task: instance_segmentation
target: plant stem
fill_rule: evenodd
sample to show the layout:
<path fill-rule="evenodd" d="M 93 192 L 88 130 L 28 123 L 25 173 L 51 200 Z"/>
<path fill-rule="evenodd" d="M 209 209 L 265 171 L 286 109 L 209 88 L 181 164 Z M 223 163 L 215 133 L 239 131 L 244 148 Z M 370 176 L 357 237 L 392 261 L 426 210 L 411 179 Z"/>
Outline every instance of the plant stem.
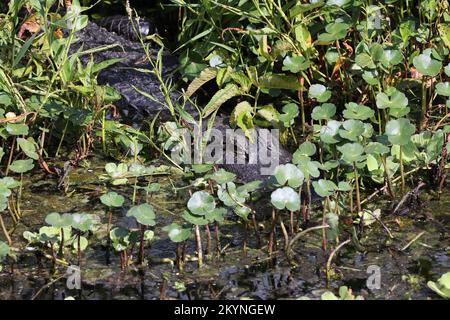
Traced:
<path fill-rule="evenodd" d="M 103 110 L 102 115 L 102 144 L 103 152 L 106 153 L 106 119 L 106 110 Z"/>
<path fill-rule="evenodd" d="M 139 257 L 139 264 L 142 265 L 143 265 L 144 261 L 144 244 L 145 230 L 145 226 L 141 224 L 140 226 L 141 232 L 140 246 Z"/>
<path fill-rule="evenodd" d="M 77 244 L 78 263 L 78 266 L 81 267 L 81 231 L 78 231 Z"/>
<path fill-rule="evenodd" d="M 219 228 L 219 224 L 216 220 L 215 222 L 215 236 L 216 246 L 217 254 L 220 255 L 221 251 L 220 237 Z"/>
<path fill-rule="evenodd" d="M 399 154 L 400 160 L 399 158 L 400 164 L 401 182 L 401 192 L 403 196 L 405 189 L 405 178 L 404 174 L 403 157 L 403 149 L 401 145 L 399 151 L 400 156 Z"/>
<path fill-rule="evenodd" d="M 289 246 L 289 236 L 285 226 L 281 218 L 280 219 L 280 226 L 284 237 L 285 243 L 284 249 L 285 251 L 286 252 Z"/>
<path fill-rule="evenodd" d="M 12 241 L 6 228 L 1 214 L 0 215 L 0 225 L 7 241 L 9 246 L 13 245 L 12 244 Z"/>
<path fill-rule="evenodd" d="M 426 80 L 424 75 L 422 78 L 422 105 L 421 112 L 420 129 L 424 126 L 426 121 L 427 105 L 427 99 L 426 84 Z"/>
<path fill-rule="evenodd" d="M 272 211 L 272 221 L 271 230 L 269 238 L 268 249 L 269 256 L 272 256 L 275 239 L 275 234 L 276 216 L 276 212 L 274 208 Z"/>
<path fill-rule="evenodd" d="M 112 222 L 112 213 L 111 208 L 108 213 L 107 233 L 107 239 L 106 258 L 106 264 L 109 265 L 110 263 L 110 247 L 111 243 L 110 230 Z"/>
<path fill-rule="evenodd" d="M 361 206 L 360 194 L 359 179 L 357 171 L 356 163 L 354 162 L 353 166 L 354 166 L 355 181 L 356 193 L 356 197 L 358 213 L 362 211 Z"/>
<path fill-rule="evenodd" d="M 9 156 L 7 165 L 5 173 L 5 176 L 8 176 L 9 171 L 9 167 L 10 167 L 12 161 L 14 150 L 16 139 L 16 137 L 14 137 L 13 140 L 11 147 Z"/>
<path fill-rule="evenodd" d="M 64 247 L 64 241 L 65 243 L 64 234 L 64 230 L 65 229 L 61 228 L 61 239 L 60 244 L 59 253 L 58 253 L 61 259 L 63 257 Z"/>
<path fill-rule="evenodd" d="M 58 147 L 55 154 L 55 157 L 58 157 L 60 150 L 61 147 L 66 134 L 69 121 L 70 120 L 67 120 L 61 137 L 60 141 L 58 145 Z"/>
<path fill-rule="evenodd" d="M 327 261 L 326 268 L 327 281 L 331 280 L 330 279 L 331 263 L 334 256 L 342 247 L 351 241 L 351 239 L 349 239 L 343 242 L 332 251 Z"/>
<path fill-rule="evenodd" d="M 198 267 L 201 268 L 203 265 L 203 260 L 202 243 L 201 238 L 200 229 L 198 225 L 195 225 L 194 229 L 195 231 L 195 236 L 197 248 L 198 263 Z"/>

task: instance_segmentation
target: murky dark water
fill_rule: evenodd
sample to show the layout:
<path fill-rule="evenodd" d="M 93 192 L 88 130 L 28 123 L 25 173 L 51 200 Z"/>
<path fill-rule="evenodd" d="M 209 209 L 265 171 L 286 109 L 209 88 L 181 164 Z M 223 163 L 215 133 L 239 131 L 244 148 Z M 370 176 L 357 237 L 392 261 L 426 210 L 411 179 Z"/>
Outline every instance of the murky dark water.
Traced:
<path fill-rule="evenodd" d="M 440 298 L 425 286 L 428 280 L 435 280 L 450 269 L 450 236 L 448 232 L 450 217 L 450 189 L 445 192 L 440 201 L 429 200 L 416 209 L 404 215 L 383 214 L 382 219 L 395 238 L 391 240 L 385 230 L 376 223 L 366 230 L 366 235 L 362 240 L 365 251 L 358 251 L 351 245 L 344 247 L 333 263 L 334 273 L 330 282 L 326 282 L 325 267 L 328 256 L 322 252 L 320 231 L 310 233 L 297 243 L 294 249 L 293 265 L 288 262 L 281 250 L 273 260 L 269 260 L 265 249 L 259 249 L 252 229 L 247 230 L 236 220 L 221 226 L 221 245 L 226 248 L 223 256 L 210 258 L 200 271 L 195 262 L 189 262 L 182 274 L 170 262 L 163 262 L 164 258 L 174 258 L 176 247 L 159 228 L 174 220 L 179 220 L 188 195 L 173 192 L 172 184 L 181 184 L 176 177 L 162 176 L 152 177 L 152 181 L 161 183 L 162 189 L 150 199 L 157 212 L 156 238 L 146 252 L 149 267 L 139 270 L 132 266 L 126 271 L 120 271 L 119 257 L 113 254 L 111 263 L 108 267 L 105 262 L 104 230 L 100 230 L 89 239 L 90 245 L 83 254 L 82 267 L 82 290 L 69 290 L 66 285 L 66 267 L 58 265 L 52 274 L 50 261 L 28 248 L 22 234 L 25 230 L 36 231 L 44 224 L 45 216 L 51 212 L 84 212 L 96 214 L 105 222 L 105 211 L 99 200 L 100 195 L 106 191 L 105 184 L 97 177 L 103 173 L 104 162 L 92 162 L 89 169 L 80 167 L 72 172 L 67 194 L 56 189 L 57 182 L 42 175 L 34 175 L 32 179 L 25 182 L 21 208 L 24 215 L 13 236 L 14 247 L 19 257 L 11 274 L 6 265 L 0 276 L 0 299 L 63 299 L 70 296 L 82 299 L 160 299 L 162 290 L 165 299 L 294 299 L 306 296 L 317 299 L 328 288 L 336 292 L 340 285 L 346 285 L 367 299 L 413 299 Z M 367 271 L 369 266 L 380 266 L 381 289 L 368 290 L 366 281 L 370 275 Z M 126 210 L 130 205 L 129 199 L 122 212 L 116 212 L 114 216 L 115 225 L 127 224 Z M 131 187 L 121 187 L 116 190 L 131 199 L 132 192 Z M 422 231 L 426 232 L 406 250 L 401 250 L 408 242 Z M 186 252 L 191 256 L 195 255 L 194 241 L 190 239 Z M 261 224 L 268 224 L 262 213 L 257 218 Z M 248 249 L 244 255 L 242 248 L 245 238 L 248 243 Z M 67 262 L 76 264 L 76 254 Z M 383 208 L 390 204 L 380 202 L 379 206 Z M 263 240 L 266 244 L 266 234 L 262 231 Z M 283 239 L 279 234 L 279 248 Z"/>

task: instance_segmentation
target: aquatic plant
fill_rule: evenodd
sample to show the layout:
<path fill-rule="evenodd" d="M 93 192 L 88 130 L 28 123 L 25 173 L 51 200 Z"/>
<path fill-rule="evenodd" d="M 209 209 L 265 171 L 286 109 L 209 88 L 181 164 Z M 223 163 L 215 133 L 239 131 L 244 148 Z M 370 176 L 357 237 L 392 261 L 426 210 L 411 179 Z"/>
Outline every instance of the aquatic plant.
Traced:
<path fill-rule="evenodd" d="M 429 281 L 427 283 L 428 287 L 442 297 L 448 299 L 450 299 L 450 273 L 445 273 L 439 278 L 437 282 Z"/>

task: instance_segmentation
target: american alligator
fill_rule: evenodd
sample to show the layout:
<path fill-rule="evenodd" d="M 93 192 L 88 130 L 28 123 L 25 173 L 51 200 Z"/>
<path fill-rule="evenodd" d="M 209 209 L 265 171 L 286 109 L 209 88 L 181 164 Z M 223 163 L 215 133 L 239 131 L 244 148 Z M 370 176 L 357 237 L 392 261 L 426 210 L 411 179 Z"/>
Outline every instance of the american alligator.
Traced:
<path fill-rule="evenodd" d="M 112 86 L 122 95 L 122 99 L 116 103 L 123 117 L 129 122 L 139 122 L 146 118 L 151 118 L 161 111 L 162 118 L 167 117 L 168 113 L 160 104 L 155 102 L 136 91 L 135 87 L 153 96 L 160 101 L 165 101 L 159 89 L 160 85 L 155 76 L 138 70 L 153 68 L 146 58 L 145 53 L 140 43 L 132 40 L 136 38 L 131 35 L 132 30 L 127 17 L 119 17 L 115 16 L 99 22 L 99 24 L 89 22 L 86 28 L 77 33 L 78 42 L 71 47 L 72 53 L 83 45 L 83 49 L 91 49 L 107 45 L 117 45 L 105 51 L 101 51 L 93 54 L 95 63 L 114 58 L 121 58 L 121 61 L 100 72 L 97 79 L 99 84 L 106 84 Z M 259 161 L 255 164 L 224 164 L 220 166 L 238 175 L 238 179 L 244 182 L 255 180 L 261 180 L 267 183 L 267 176 L 260 173 L 262 165 Z M 163 75 L 165 79 L 176 76 L 174 72 L 177 66 L 177 58 L 164 50 L 163 57 Z M 272 149 L 272 156 L 278 158 L 280 164 L 288 162 L 293 158 L 289 152 L 281 146 L 277 151 Z M 225 131 L 230 128 L 227 116 L 219 116 L 216 120 L 214 127 L 219 130 L 225 135 Z M 139 29 L 143 35 L 155 31 L 151 23 L 141 20 Z M 249 144 L 236 143 L 238 148 L 248 150 Z M 150 47 L 151 56 L 155 57 L 158 50 Z M 173 102 L 178 99 L 179 95 L 172 93 Z M 81 59 L 85 63 L 91 58 L 86 56 Z M 274 136 L 270 136 L 273 142 L 279 143 Z M 264 143 L 270 148 L 271 144 L 266 139 Z"/>

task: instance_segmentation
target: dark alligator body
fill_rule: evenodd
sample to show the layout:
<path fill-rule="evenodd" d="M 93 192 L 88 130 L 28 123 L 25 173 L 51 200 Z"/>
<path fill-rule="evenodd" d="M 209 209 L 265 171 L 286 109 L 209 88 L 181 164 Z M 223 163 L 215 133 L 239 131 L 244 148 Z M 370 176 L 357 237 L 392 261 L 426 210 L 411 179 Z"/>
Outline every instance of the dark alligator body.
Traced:
<path fill-rule="evenodd" d="M 154 75 L 136 70 L 141 69 L 151 70 L 152 68 L 146 57 L 144 50 L 139 42 L 133 41 L 134 37 L 130 35 L 130 27 L 128 17 L 119 17 L 115 16 L 98 22 L 107 28 L 102 27 L 95 23 L 89 22 L 86 28 L 76 34 L 79 41 L 71 47 L 71 53 L 83 46 L 84 49 L 91 49 L 107 45 L 117 45 L 105 51 L 101 51 L 93 54 L 95 63 L 114 58 L 121 58 L 121 61 L 101 71 L 97 79 L 99 84 L 110 85 L 122 95 L 122 99 L 115 103 L 126 123 L 139 123 L 146 119 L 152 119 L 159 111 L 161 119 L 170 119 L 168 111 L 160 104 L 155 102 L 136 91 L 134 87 L 153 96 L 160 101 L 165 101 L 159 89 L 160 85 Z M 266 183 L 268 182 L 267 175 L 261 175 L 261 164 L 226 164 L 220 165 L 227 170 L 235 173 L 240 181 L 245 182 L 256 180 L 261 180 Z M 164 50 L 163 57 L 163 75 L 165 79 L 176 77 L 177 57 Z M 278 157 L 280 164 L 289 162 L 292 158 L 291 154 L 281 146 L 272 156 Z M 214 127 L 225 133 L 225 129 L 230 129 L 227 115 L 217 117 Z M 142 34 L 155 31 L 151 24 L 146 21 L 140 21 Z M 151 57 L 156 57 L 158 49 L 150 48 Z M 82 62 L 87 63 L 91 56 L 82 56 Z M 179 96 L 174 92 L 171 97 L 174 102 Z"/>

